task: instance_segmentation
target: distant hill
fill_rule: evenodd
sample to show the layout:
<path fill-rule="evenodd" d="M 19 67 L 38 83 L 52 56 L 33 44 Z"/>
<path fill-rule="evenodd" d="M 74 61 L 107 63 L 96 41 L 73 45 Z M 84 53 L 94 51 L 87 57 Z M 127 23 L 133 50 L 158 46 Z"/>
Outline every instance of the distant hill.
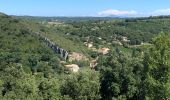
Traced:
<path fill-rule="evenodd" d="M 94 20 L 92 21 L 97 20 L 95 21 L 100 20 L 109 20 L 118 19 L 118 17 L 46 17 L 36 16 L 38 17 L 30 16 L 15 16 L 15 17 L 28 19 L 32 20 L 43 21 L 60 21 L 64 22 L 62 21 L 67 22 L 76 22 L 83 21 L 87 21 Z"/>
<path fill-rule="evenodd" d="M 1 13 L 0 11 L 0 16 L 8 16 L 4 13 Z"/>

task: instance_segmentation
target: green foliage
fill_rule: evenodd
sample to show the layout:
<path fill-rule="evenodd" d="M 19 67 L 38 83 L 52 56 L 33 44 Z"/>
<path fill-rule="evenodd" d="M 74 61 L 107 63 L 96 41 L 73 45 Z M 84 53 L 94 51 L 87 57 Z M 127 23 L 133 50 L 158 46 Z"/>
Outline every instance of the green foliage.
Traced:
<path fill-rule="evenodd" d="M 60 65 L 58 56 L 37 37 L 33 35 L 32 35 L 27 26 L 28 23 L 27 23 L 22 20 L 16 19 L 6 15 L 7 16 L 3 15 L 4 16 L 0 16 L 0 74 L 0 88 L 1 96 L 0 94 L 1 99 L 6 100 L 11 100 L 16 99 L 23 100 L 31 100 L 35 99 L 42 100 L 55 99 L 60 98 L 60 91 L 59 86 L 61 85 L 57 85 L 58 80 L 53 78 L 49 80 L 48 78 L 53 77 L 58 74 L 64 73 L 65 72 L 61 70 L 64 68 Z M 42 78 L 37 78 L 37 77 L 41 77 Z"/>
<path fill-rule="evenodd" d="M 38 87 L 39 91 L 38 93 L 40 97 L 44 100 L 59 100 L 61 98 L 60 89 L 60 85 L 58 80 L 53 78 L 51 79 L 45 79 L 41 81 Z"/>
<path fill-rule="evenodd" d="M 168 36 L 163 33 L 161 34 L 153 40 L 153 42 L 154 46 L 151 48 L 149 50 L 146 54 L 144 60 L 145 69 L 144 72 L 145 76 L 143 82 L 144 87 L 145 87 L 143 91 L 145 91 L 145 92 L 144 96 L 151 99 L 158 100 L 166 100 L 170 99 L 169 93 L 170 94 L 169 88 L 170 80 L 170 45 L 170 38 L 169 34 Z"/>
<path fill-rule="evenodd" d="M 1 71 L 1 79 L 3 79 L 3 86 L 2 95 L 4 99 L 10 100 L 15 98 L 16 99 L 30 99 L 37 98 L 37 94 L 36 92 L 38 91 L 36 85 L 35 77 L 30 75 L 30 74 L 25 73 L 22 67 L 22 66 L 16 64 L 12 64 L 7 67 L 6 67 L 2 70 Z"/>
<path fill-rule="evenodd" d="M 1 82 L 0 87 L 1 85 L 1 93 L 2 91 L 1 99 L 6 100 L 19 99 L 24 100 L 22 99 L 29 100 L 37 99 L 40 100 L 49 100 L 53 99 L 57 100 L 61 98 L 60 89 L 59 81 L 57 79 L 53 78 L 49 79 L 45 78 L 43 78 L 43 76 L 38 80 L 37 81 L 37 76 L 30 74 L 24 72 L 23 67 L 17 64 L 11 64 L 10 66 L 5 68 L 2 70 L 1 71 L 1 75 L 4 75 L 0 77 L 3 81 L 0 81 Z"/>
<path fill-rule="evenodd" d="M 102 44 L 98 37 L 102 37 L 102 39 L 108 41 L 106 42 L 110 42 L 112 37 L 113 39 L 116 35 L 117 37 L 121 36 L 125 36 L 129 38 L 127 39 L 130 39 L 130 44 L 135 45 L 137 45 L 141 43 L 142 42 L 151 42 L 152 38 L 157 34 L 162 31 L 165 32 L 169 32 L 170 28 L 168 27 L 170 24 L 170 19 L 169 17 L 161 18 L 157 17 L 159 18 L 151 18 L 127 19 L 123 20 L 119 19 L 107 20 L 101 20 L 96 21 L 94 20 L 75 22 L 70 22 L 65 25 L 59 25 L 53 26 L 56 28 L 60 30 L 62 34 L 63 33 L 70 33 L 68 36 L 69 39 L 77 39 L 77 35 L 79 37 L 82 42 L 84 39 L 84 37 L 91 37 L 90 41 L 91 41 L 95 44 Z M 132 21 L 129 21 L 130 20 Z"/>
<path fill-rule="evenodd" d="M 66 23 L 61 25 L 45 26 L 39 24 L 31 20 L 19 19 L 5 15 L 0 13 L 0 98 L 3 100 L 53 100 L 127 100 L 170 100 L 170 86 L 170 35 L 162 33 L 151 41 L 151 38 L 160 31 L 168 32 L 170 30 L 168 26 L 169 24 L 169 17 L 147 18 L 140 19 L 114 20 L 110 21 L 102 20 L 103 21 L 96 20 L 80 21 Z M 98 65 L 93 69 L 88 69 L 89 61 L 77 61 L 71 62 L 80 65 L 80 71 L 76 73 L 65 73 L 65 68 L 63 67 L 59 58 L 39 37 L 31 33 L 39 32 L 46 36 L 60 46 L 69 51 L 80 52 L 98 61 Z M 111 49 L 107 55 L 101 55 L 94 51 L 90 51 L 84 46 L 83 42 L 92 42 L 94 47 L 98 49 L 104 46 Z M 123 36 L 127 36 L 131 41 L 132 46 L 127 43 L 123 43 L 123 47 L 117 44 L 112 44 L 115 36 L 120 39 Z M 136 46 L 139 44 L 143 41 L 153 43 L 151 44 Z M 50 20 L 49 18 L 42 19 L 40 20 Z M 146 51 L 144 55 L 140 52 Z"/>
<path fill-rule="evenodd" d="M 62 92 L 61 90 L 62 95 L 67 95 L 73 99 L 74 100 L 96 100 L 100 99 L 99 88 L 100 90 L 99 76 L 97 72 L 89 70 L 84 70 L 77 73 L 71 75 L 66 78 L 64 83 L 61 88 Z"/>
<path fill-rule="evenodd" d="M 98 67 L 100 68 L 98 68 L 102 74 L 101 79 L 101 90 L 102 98 L 105 98 L 106 100 L 117 99 L 119 100 L 136 99 L 136 96 L 138 92 L 138 87 L 141 80 L 141 75 L 140 71 L 142 71 L 143 67 L 140 61 L 132 59 L 127 59 L 125 56 L 117 54 L 113 53 L 115 54 L 110 55 L 102 60 L 102 64 L 99 64 Z"/>

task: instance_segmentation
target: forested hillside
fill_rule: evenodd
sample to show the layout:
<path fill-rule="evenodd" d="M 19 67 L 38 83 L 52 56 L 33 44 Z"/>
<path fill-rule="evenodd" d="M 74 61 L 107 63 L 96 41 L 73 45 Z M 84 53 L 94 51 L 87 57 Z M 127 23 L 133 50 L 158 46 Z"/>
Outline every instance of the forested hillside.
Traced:
<path fill-rule="evenodd" d="M 159 18 L 153 17 L 149 17 L 151 18 L 144 18 L 120 19 L 116 19 L 105 21 L 103 20 L 93 21 L 88 20 L 90 21 L 71 22 L 67 24 L 71 26 L 69 27 L 66 27 L 64 30 L 72 35 L 78 35 L 81 37 L 87 36 L 98 37 L 102 37 L 103 39 L 108 41 L 108 39 L 113 38 L 117 36 L 124 36 L 128 37 L 131 41 L 131 44 L 139 43 L 144 42 L 150 42 L 153 37 L 157 34 L 161 32 L 166 32 L 168 33 L 170 29 L 169 27 L 170 23 L 170 17 L 157 17 Z M 70 27 L 72 27 L 74 28 L 70 28 Z"/>
<path fill-rule="evenodd" d="M 169 33 L 170 17 L 155 17 L 131 19 L 114 19 L 106 18 L 97 20 L 92 18 L 82 20 L 82 18 L 76 19 L 69 21 L 63 18 L 59 21 L 53 20 L 56 18 L 41 18 L 37 17 L 33 18 L 26 17 L 9 16 L 2 13 L 0 16 L 0 99 L 5 100 L 169 100 L 170 98 L 170 44 L 170 37 Z M 67 59 L 64 59 L 60 56 L 61 52 L 56 52 L 56 46 L 50 45 L 54 44 L 65 50 L 69 51 L 69 55 Z M 48 40 L 52 44 L 48 44 L 44 40 Z M 45 39 L 41 39 L 43 35 Z"/>

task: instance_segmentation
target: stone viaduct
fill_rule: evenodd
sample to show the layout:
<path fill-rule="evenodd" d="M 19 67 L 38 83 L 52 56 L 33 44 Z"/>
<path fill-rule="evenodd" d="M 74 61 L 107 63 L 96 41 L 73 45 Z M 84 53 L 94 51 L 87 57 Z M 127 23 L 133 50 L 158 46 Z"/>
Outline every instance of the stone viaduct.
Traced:
<path fill-rule="evenodd" d="M 42 35 L 38 32 L 34 33 L 39 36 L 37 37 L 41 37 L 39 38 L 41 39 L 52 49 L 55 53 L 60 54 L 61 58 L 65 58 L 63 59 L 67 60 L 69 53 L 69 52 L 62 48 L 61 48 L 56 44 L 46 37 Z"/>

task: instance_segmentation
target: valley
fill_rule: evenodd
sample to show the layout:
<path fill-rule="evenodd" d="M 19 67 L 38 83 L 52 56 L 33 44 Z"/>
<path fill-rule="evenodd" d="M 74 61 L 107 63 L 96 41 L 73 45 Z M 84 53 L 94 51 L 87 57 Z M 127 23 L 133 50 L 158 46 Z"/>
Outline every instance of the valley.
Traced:
<path fill-rule="evenodd" d="M 43 17 L 21 16 L 12 16 L 0 13 L 0 90 L 0 97 L 3 100 L 76 100 L 162 100 L 169 100 L 169 93 L 170 53 L 170 16 L 161 16 L 133 18 L 122 18 L 100 17 Z"/>

